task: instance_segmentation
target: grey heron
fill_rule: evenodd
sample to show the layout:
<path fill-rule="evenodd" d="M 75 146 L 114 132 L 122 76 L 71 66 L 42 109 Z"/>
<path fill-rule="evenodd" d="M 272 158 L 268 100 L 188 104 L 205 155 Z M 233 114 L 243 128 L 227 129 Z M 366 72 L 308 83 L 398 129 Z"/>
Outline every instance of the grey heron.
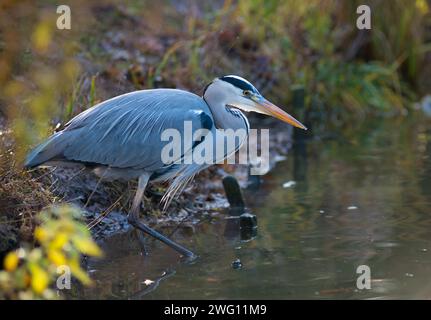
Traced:
<path fill-rule="evenodd" d="M 194 130 L 205 129 L 215 137 L 221 129 L 243 129 L 249 132 L 249 124 L 247 118 L 241 111 L 262 113 L 279 119 L 299 128 L 306 129 L 306 127 L 287 113 L 264 98 L 250 82 L 238 76 L 230 75 L 215 79 L 205 87 L 202 97 L 186 91 L 175 89 L 160 89 L 142 90 L 120 95 L 100 103 L 79 114 L 67 123 L 61 131 L 55 133 L 33 150 L 27 157 L 24 167 L 79 165 L 92 168 L 97 175 L 109 179 L 138 179 L 138 187 L 128 217 L 131 224 L 137 229 L 158 239 L 187 257 L 194 257 L 194 253 L 140 222 L 139 211 L 146 186 L 149 182 L 160 181 L 172 181 L 165 195 L 165 200 L 170 199 L 183 190 L 184 186 L 200 171 L 210 165 L 206 164 L 185 164 L 177 161 L 168 164 L 161 160 L 161 153 L 165 144 L 160 139 L 163 130 L 173 128 L 184 135 L 184 122 L 189 120 Z M 223 154 L 224 158 L 237 151 L 244 141 L 238 141 Z M 182 150 L 181 158 L 199 145 L 199 141 Z"/>

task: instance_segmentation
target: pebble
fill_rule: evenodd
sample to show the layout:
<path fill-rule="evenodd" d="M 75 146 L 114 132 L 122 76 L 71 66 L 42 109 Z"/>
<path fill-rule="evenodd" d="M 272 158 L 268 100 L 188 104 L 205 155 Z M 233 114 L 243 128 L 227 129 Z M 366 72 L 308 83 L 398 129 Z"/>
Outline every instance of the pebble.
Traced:
<path fill-rule="evenodd" d="M 405 276 L 410 277 L 414 277 L 414 274 L 408 273 L 406 273 Z"/>
<path fill-rule="evenodd" d="M 232 268 L 235 269 L 241 269 L 242 267 L 243 266 L 241 261 L 239 260 L 241 259 L 237 259 L 233 261 L 232 264 Z"/>
<path fill-rule="evenodd" d="M 289 181 L 284 183 L 283 184 L 283 188 L 289 188 L 295 185 L 297 183 L 294 181 Z"/>

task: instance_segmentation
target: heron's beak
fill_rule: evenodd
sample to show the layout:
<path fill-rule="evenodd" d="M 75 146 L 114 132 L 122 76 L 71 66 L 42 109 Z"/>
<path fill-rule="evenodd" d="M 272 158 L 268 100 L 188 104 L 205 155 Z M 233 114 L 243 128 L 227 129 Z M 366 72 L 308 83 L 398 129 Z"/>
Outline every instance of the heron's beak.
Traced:
<path fill-rule="evenodd" d="M 264 98 L 259 98 L 261 99 L 255 100 L 256 105 L 258 105 L 260 111 L 265 114 L 274 117 L 283 121 L 295 127 L 301 128 L 302 129 L 307 130 L 307 128 L 301 123 L 293 117 L 275 105 Z"/>

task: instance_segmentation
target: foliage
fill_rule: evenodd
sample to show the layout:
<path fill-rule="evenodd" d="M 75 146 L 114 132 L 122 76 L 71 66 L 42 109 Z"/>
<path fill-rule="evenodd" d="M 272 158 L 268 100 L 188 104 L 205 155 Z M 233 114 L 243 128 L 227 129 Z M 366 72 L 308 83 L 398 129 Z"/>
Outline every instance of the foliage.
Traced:
<path fill-rule="evenodd" d="M 429 64 L 425 58 L 431 46 L 426 39 L 426 27 L 430 20 L 430 13 L 426 2 L 420 0 L 416 1 L 395 0 L 389 11 L 381 0 L 368 2 L 372 10 L 372 31 L 359 31 L 356 27 L 357 9 L 361 1 L 340 1 L 258 0 L 234 2 L 228 0 L 217 10 L 208 11 L 202 3 L 179 22 L 177 17 L 167 10 L 159 10 L 166 25 L 159 35 L 164 36 L 171 26 L 178 31 L 172 35 L 175 40 L 164 46 L 162 53 L 140 82 L 142 88 L 165 86 L 184 87 L 198 92 L 214 76 L 231 73 L 243 75 L 254 83 L 269 97 L 280 104 L 288 106 L 291 95 L 288 89 L 303 87 L 306 95 L 305 110 L 294 110 L 295 115 L 304 111 L 305 119 L 317 134 L 325 130 L 354 123 L 368 115 L 379 116 L 404 116 L 411 108 L 412 101 L 418 100 L 415 90 L 424 95 L 429 89 L 426 85 L 428 80 L 422 81 Z M 154 36 L 158 37 L 158 31 L 150 30 Z M 206 14 L 201 15 L 194 13 L 202 11 Z"/>
<path fill-rule="evenodd" d="M 73 276 L 86 285 L 90 285 L 91 281 L 87 274 L 80 266 L 80 259 L 82 254 L 90 256 L 100 257 L 102 253 L 96 243 L 92 240 L 90 232 L 85 225 L 77 220 L 80 216 L 80 210 L 65 204 L 64 206 L 56 206 L 41 212 L 38 217 L 41 223 L 35 230 L 34 234 L 38 244 L 35 248 L 22 247 L 7 254 L 4 260 L 4 271 L 0 271 L 0 298 L 15 299 L 33 299 L 37 298 L 52 299 L 56 297 L 55 292 L 51 287 L 59 275 L 57 271 L 58 266 L 68 266 Z"/>
<path fill-rule="evenodd" d="M 360 3 L 356 1 L 343 2 L 339 1 L 265 1 L 256 0 L 248 2 L 241 2 L 240 10 L 245 19 L 245 31 L 257 35 L 258 43 L 272 51 L 271 56 L 278 60 L 274 64 L 280 73 L 278 77 L 279 87 L 304 87 L 306 94 L 306 107 L 310 122 L 317 123 L 322 120 L 329 124 L 341 126 L 356 122 L 368 114 L 389 116 L 405 115 L 415 97 L 412 90 L 414 82 L 407 83 L 410 78 L 403 71 L 404 62 L 416 60 L 418 51 L 424 56 L 426 46 L 424 37 L 426 16 L 429 20 L 429 11 L 426 5 L 419 6 L 407 1 L 394 1 L 398 11 L 390 10 L 393 15 L 390 19 L 385 20 L 388 11 L 377 1 L 371 1 L 373 28 L 370 32 L 358 32 L 355 26 L 357 16 L 356 9 Z M 403 34 L 407 38 L 402 47 L 393 48 L 400 44 L 396 34 Z M 385 38 L 385 45 L 375 39 L 377 35 Z M 390 59 L 381 53 L 392 54 Z M 405 22 L 401 25 L 396 23 L 399 19 Z M 257 34 L 254 29 L 258 20 Z M 413 77 L 418 77 L 417 71 Z"/>
<path fill-rule="evenodd" d="M 7 66 L 2 72 L 0 79 L 0 91 L 1 95 L 0 104 L 2 108 L 2 112 L 8 119 L 15 143 L 13 152 L 16 153 L 16 159 L 21 162 L 27 150 L 27 146 L 34 144 L 51 132 L 52 128 L 61 117 L 62 108 L 58 108 L 61 100 L 66 100 L 70 90 L 70 84 L 76 82 L 79 72 L 79 64 L 74 57 L 76 51 L 75 42 L 62 39 L 56 30 L 56 18 L 55 11 L 34 7 L 38 4 L 27 1 L 16 3 L 7 0 L 2 7 L 0 23 L 0 41 L 5 44 L 1 51 L 0 64 Z M 25 21 L 20 28 L 10 28 L 15 24 L 14 20 Z"/>
<path fill-rule="evenodd" d="M 416 0 L 412 1 L 400 0 L 391 1 L 390 7 L 381 1 L 372 1 L 371 8 L 373 12 L 378 13 L 373 16 L 373 29 L 377 32 L 371 32 L 371 47 L 373 58 L 377 59 L 389 65 L 395 64 L 400 66 L 400 70 L 405 77 L 414 84 L 421 86 L 420 82 L 423 71 L 422 69 L 426 63 L 426 54 L 430 51 L 431 47 L 429 41 L 427 44 L 427 36 L 426 31 L 430 21 L 430 8 L 426 0 Z M 353 10 L 349 6 L 359 5 L 361 1 L 353 1 L 346 4 L 346 10 Z"/>

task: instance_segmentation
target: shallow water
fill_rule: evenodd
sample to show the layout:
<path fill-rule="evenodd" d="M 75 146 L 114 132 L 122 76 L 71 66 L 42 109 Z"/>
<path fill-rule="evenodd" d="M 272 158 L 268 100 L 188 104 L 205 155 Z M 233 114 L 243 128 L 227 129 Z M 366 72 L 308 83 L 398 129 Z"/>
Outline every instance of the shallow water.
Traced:
<path fill-rule="evenodd" d="M 103 245 L 107 257 L 102 261 L 89 261 L 87 267 L 97 284 L 92 288 L 75 288 L 71 296 L 80 298 L 183 299 L 202 299 L 206 298 L 225 299 L 296 299 L 300 298 L 323 299 L 337 298 L 352 299 L 431 298 L 431 130 L 429 124 L 422 123 L 385 121 L 368 124 L 341 137 L 309 140 L 297 143 L 285 162 L 280 162 L 272 172 L 265 177 L 262 187 L 257 191 L 246 191 L 247 204 L 258 219 L 258 235 L 250 241 L 242 241 L 232 219 L 227 219 L 225 214 L 204 221 L 191 230 L 179 232 L 175 239 L 193 249 L 201 257 L 193 263 L 181 261 L 176 253 L 159 243 L 150 240 L 150 256 L 142 256 L 134 233 L 117 235 Z M 361 265 L 369 266 L 371 273 L 371 289 L 357 289 L 357 267 Z M 241 259 L 242 268 L 234 269 L 231 262 Z"/>

